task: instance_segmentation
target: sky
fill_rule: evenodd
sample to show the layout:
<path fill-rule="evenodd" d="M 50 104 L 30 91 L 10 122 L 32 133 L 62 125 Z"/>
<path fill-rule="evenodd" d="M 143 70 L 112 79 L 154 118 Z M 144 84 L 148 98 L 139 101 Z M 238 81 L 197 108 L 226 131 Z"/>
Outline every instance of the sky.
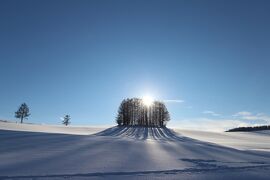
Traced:
<path fill-rule="evenodd" d="M 60 124 L 63 116 L 69 113 L 72 125 L 115 125 L 115 119 L 119 105 L 124 98 L 141 97 L 147 95 L 166 103 L 171 116 L 169 127 L 217 130 L 222 130 L 238 126 L 270 124 L 270 10 L 270 2 L 261 0 L 257 1 L 227 0 L 200 1 L 196 0 L 106 0 L 53 0 L 39 1 L 1 0 L 0 8 L 0 119 L 15 120 L 14 113 L 22 102 L 27 103 L 32 114 L 26 122 L 53 124 Z"/>

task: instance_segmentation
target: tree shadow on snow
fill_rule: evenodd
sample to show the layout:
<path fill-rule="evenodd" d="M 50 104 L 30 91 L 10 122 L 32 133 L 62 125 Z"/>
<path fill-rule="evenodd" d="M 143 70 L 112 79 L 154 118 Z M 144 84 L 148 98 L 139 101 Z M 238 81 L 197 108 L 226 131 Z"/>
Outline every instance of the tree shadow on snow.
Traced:
<path fill-rule="evenodd" d="M 104 136 L 123 137 L 127 137 L 139 140 L 148 140 L 169 141 L 183 141 L 186 137 L 178 135 L 172 130 L 165 127 L 152 127 L 134 126 L 115 126 L 95 134 L 93 135 L 100 136 Z"/>
<path fill-rule="evenodd" d="M 99 136 L 123 138 L 129 138 L 141 141 L 149 140 L 161 142 L 171 142 L 175 143 L 181 147 L 183 147 L 187 150 L 195 154 L 203 154 L 207 155 L 216 154 L 228 153 L 229 152 L 233 154 L 242 155 L 240 154 L 259 156 L 266 158 L 270 158 L 270 152 L 246 151 L 240 150 L 233 148 L 225 146 L 220 145 L 215 143 L 207 142 L 187 137 L 175 132 L 171 129 L 165 127 L 159 128 L 161 127 L 153 127 L 131 126 L 116 126 L 104 130 L 100 132 L 92 135 Z M 168 152 L 172 152 L 176 149 L 170 146 L 167 146 L 160 142 L 160 146 Z"/>

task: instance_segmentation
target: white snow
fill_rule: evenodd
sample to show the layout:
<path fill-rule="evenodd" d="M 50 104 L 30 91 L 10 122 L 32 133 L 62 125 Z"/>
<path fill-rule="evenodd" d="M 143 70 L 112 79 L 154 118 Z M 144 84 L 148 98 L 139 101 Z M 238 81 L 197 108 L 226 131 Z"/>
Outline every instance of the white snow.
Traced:
<path fill-rule="evenodd" d="M 207 132 L 203 131 L 185 130 L 177 130 L 179 129 L 175 130 L 178 134 L 203 141 L 214 143 L 229 147 L 235 148 L 241 150 L 253 150 L 270 151 L 270 131 L 264 131 L 242 132 Z"/>
<path fill-rule="evenodd" d="M 252 133 L 216 133 L 182 130 L 174 130 L 163 128 L 123 127 L 100 128 L 82 127 L 69 127 L 46 125 L 20 124 L 0 122 L 0 179 L 268 179 L 270 166 L 269 135 L 268 131 Z"/>
<path fill-rule="evenodd" d="M 105 129 L 109 127 L 110 126 L 95 126 L 97 127 L 89 126 L 76 126 L 70 125 L 72 126 L 56 125 L 36 124 L 23 124 L 11 122 L 1 122 L 0 120 L 0 129 L 4 130 L 23 131 L 36 132 L 53 133 L 66 134 L 83 135 L 87 135 L 95 133 Z"/>

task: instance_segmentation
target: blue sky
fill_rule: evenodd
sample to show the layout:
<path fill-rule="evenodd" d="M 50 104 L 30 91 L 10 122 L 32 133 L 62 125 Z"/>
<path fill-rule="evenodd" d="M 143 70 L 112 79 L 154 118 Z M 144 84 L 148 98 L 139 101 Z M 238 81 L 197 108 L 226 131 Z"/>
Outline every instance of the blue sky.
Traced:
<path fill-rule="evenodd" d="M 159 100 L 175 100 L 166 102 L 172 118 L 170 125 L 174 127 L 193 127 L 207 123 L 224 128 L 241 125 L 266 124 L 270 122 L 270 23 L 270 3 L 266 1 L 160 1 L 156 0 L 152 1 L 129 0 L 103 1 L 18 1 L 0 1 L 0 76 L 1 88 L 0 119 L 9 119 L 14 120 L 14 112 L 22 102 L 26 102 L 32 111 L 28 122 L 59 124 L 64 114 L 70 114 L 74 125 L 86 124 L 95 125 L 113 124 L 119 104 L 123 98 L 132 97 L 140 97 L 147 94 L 152 96 Z"/>

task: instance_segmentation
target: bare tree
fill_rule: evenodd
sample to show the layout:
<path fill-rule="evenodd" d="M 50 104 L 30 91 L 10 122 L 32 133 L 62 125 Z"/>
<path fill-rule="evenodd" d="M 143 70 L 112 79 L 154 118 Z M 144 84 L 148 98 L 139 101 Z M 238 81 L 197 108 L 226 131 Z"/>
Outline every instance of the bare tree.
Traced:
<path fill-rule="evenodd" d="M 123 101 L 119 107 L 118 112 L 118 114 L 116 118 L 116 122 L 118 125 L 119 126 L 123 125 L 124 123 L 124 108 L 123 103 L 124 103 Z"/>
<path fill-rule="evenodd" d="M 134 98 L 130 99 L 124 99 L 121 103 L 118 110 L 118 114 L 116 118 L 116 121 L 119 126 L 124 125 L 131 125 L 152 126 L 157 126 L 161 127 L 166 126 L 166 123 L 170 120 L 170 116 L 168 111 L 164 103 L 159 101 L 155 101 L 151 106 L 147 106 L 143 104 L 142 99 L 137 98 Z"/>

